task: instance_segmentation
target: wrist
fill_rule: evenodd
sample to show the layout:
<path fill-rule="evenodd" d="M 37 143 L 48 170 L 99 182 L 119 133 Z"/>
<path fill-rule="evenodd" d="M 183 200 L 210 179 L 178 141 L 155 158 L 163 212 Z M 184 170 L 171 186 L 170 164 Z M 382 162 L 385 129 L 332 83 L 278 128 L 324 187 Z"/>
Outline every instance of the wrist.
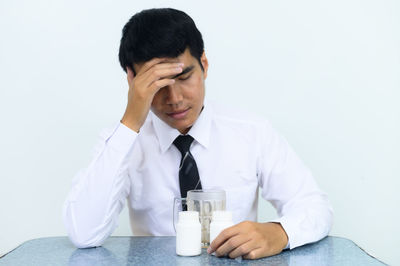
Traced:
<path fill-rule="evenodd" d="M 283 248 L 286 248 L 288 245 L 288 236 L 286 232 L 281 224 L 282 223 L 275 223 L 280 229 L 282 238 L 281 236 L 281 238 L 283 242 Z"/>
<path fill-rule="evenodd" d="M 137 123 L 136 123 L 131 119 L 130 119 L 124 115 L 124 117 L 119 121 L 127 127 L 136 132 L 137 133 L 139 133 L 141 126 L 138 126 Z"/>
<path fill-rule="evenodd" d="M 144 123 L 149 112 L 150 107 L 146 104 L 135 102 L 128 102 L 125 112 L 121 120 L 121 123 L 138 133 L 140 129 Z"/>
<path fill-rule="evenodd" d="M 282 249 L 284 249 L 289 246 L 288 245 L 289 241 L 288 236 L 286 232 L 281 224 L 282 223 L 276 222 L 267 222 L 270 224 L 274 225 L 275 229 L 276 227 L 275 231 L 279 233 L 279 238 L 280 242 Z"/>

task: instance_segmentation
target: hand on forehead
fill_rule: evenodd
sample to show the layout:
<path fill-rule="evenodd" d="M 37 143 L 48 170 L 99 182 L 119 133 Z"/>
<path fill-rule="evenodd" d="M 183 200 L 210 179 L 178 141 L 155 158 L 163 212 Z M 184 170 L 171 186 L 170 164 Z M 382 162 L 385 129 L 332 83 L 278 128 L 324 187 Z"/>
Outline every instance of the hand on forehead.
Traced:
<path fill-rule="evenodd" d="M 168 78 L 174 79 L 178 77 L 186 74 L 193 71 L 195 67 L 195 65 L 191 62 L 187 64 L 181 63 L 181 61 L 176 61 L 172 62 L 168 61 L 160 62 L 162 61 L 157 61 L 157 63 L 150 63 L 150 60 L 149 62 L 150 64 L 145 63 L 139 67 L 140 68 L 134 67 L 139 71 L 136 73 L 144 71 L 143 72 L 149 71 L 153 68 L 161 69 L 174 68 L 181 68 L 181 72 L 175 75 L 168 76 Z"/>
<path fill-rule="evenodd" d="M 144 69 L 148 69 L 155 65 L 159 64 L 164 65 L 167 67 L 174 66 L 171 64 L 182 63 L 183 63 L 186 67 L 193 64 L 193 57 L 190 53 L 189 49 L 186 49 L 184 52 L 177 57 L 160 57 L 154 58 L 146 62 L 145 62 L 134 64 L 134 67 L 137 73 L 138 72 L 144 67 Z"/>

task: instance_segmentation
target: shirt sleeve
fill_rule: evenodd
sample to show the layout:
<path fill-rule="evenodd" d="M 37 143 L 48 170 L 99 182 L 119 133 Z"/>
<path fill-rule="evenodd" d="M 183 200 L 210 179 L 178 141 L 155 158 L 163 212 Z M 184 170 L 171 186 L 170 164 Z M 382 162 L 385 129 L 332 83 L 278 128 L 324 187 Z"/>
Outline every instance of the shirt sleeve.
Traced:
<path fill-rule="evenodd" d="M 294 152 L 285 139 L 281 136 L 267 123 L 262 131 L 259 161 L 259 182 L 261 189 L 262 197 L 270 202 L 274 206 L 277 211 L 279 218 L 270 221 L 280 223 L 288 235 L 289 242 L 286 248 L 292 249 L 305 244 L 318 241 L 328 235 L 332 225 L 333 219 L 333 211 L 326 194 L 320 190 L 309 169 L 305 166 Z"/>
<path fill-rule="evenodd" d="M 130 184 L 129 177 L 127 172 L 130 155 L 132 152 L 135 141 L 138 134 L 121 123 L 119 123 L 113 128 L 105 131 L 101 134 L 100 139 L 95 148 L 94 155 L 88 167 L 77 174 L 72 182 L 72 188 L 65 201 L 63 211 L 63 221 L 70 239 L 75 246 L 82 248 L 100 246 L 106 239 L 114 231 L 117 226 L 118 216 L 125 205 L 126 199 L 129 193 Z"/>

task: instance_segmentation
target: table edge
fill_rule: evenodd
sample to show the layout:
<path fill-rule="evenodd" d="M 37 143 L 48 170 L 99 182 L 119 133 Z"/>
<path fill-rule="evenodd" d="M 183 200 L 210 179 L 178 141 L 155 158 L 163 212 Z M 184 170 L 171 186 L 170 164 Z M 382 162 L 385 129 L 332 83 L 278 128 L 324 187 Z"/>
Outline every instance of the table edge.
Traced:
<path fill-rule="evenodd" d="M 31 241 L 42 239 L 51 238 L 63 238 L 65 237 L 69 239 L 70 238 L 66 235 L 62 236 L 52 236 L 35 238 L 26 240 L 8 252 L 7 252 L 1 256 L 0 255 L 0 259 L 3 258 L 15 250 Z M 351 242 L 369 256 L 374 259 L 386 265 L 388 265 L 379 259 L 371 255 L 358 245 L 352 240 L 345 237 L 337 236 L 333 235 L 329 235 L 318 241 L 313 243 L 309 243 L 309 244 L 313 244 L 318 242 L 324 239 L 329 237 L 332 238 L 336 238 L 343 239 L 347 240 Z M 128 238 L 133 237 L 137 238 L 144 237 L 176 237 L 174 236 L 111 236 L 106 239 L 111 238 Z"/>

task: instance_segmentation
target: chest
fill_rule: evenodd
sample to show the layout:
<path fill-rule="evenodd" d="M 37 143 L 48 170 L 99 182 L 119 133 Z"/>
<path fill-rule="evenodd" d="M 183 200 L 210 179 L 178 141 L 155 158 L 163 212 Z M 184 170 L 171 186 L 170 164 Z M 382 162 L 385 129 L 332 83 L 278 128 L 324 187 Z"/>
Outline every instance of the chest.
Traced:
<path fill-rule="evenodd" d="M 200 177 L 203 189 L 224 189 L 227 193 L 227 206 L 238 197 L 246 197 L 246 193 L 252 194 L 248 197 L 253 197 L 254 192 L 258 185 L 257 172 L 257 153 L 247 142 L 236 143 L 232 140 L 226 140 L 222 142 L 216 138 L 210 141 L 210 145 L 206 148 L 198 143 L 194 143 L 191 148 L 191 152 L 196 162 Z M 172 145 L 166 152 L 162 153 L 157 145 L 152 146 L 146 145 L 146 147 L 138 146 L 131 159 L 131 163 L 128 170 L 131 183 L 130 196 L 132 204 L 138 208 L 148 209 L 158 206 L 162 209 L 171 207 L 175 197 L 180 197 L 179 180 L 179 165 L 181 158 L 180 152 Z"/>

